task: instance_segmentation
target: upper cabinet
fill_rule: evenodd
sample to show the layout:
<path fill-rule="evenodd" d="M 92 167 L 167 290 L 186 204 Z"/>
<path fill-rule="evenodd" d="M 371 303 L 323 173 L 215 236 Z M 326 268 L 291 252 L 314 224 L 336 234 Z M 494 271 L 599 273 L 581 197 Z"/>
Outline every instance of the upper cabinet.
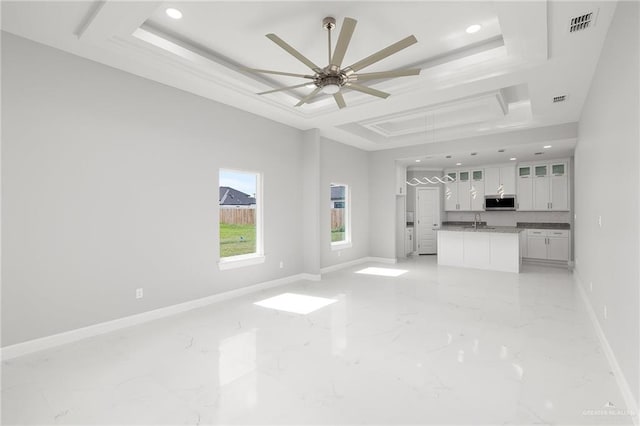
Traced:
<path fill-rule="evenodd" d="M 444 202 L 446 211 L 484 211 L 484 169 L 473 169 L 471 170 L 446 170 L 445 175 L 454 180 L 445 184 Z"/>
<path fill-rule="evenodd" d="M 517 196 L 518 210 L 525 211 L 569 211 L 569 194 L 568 161 L 564 160 L 546 162 L 526 163 L 518 165 L 517 182 L 518 191 Z"/>
<path fill-rule="evenodd" d="M 406 195 L 407 168 L 404 166 L 396 165 L 396 195 Z"/>
<path fill-rule="evenodd" d="M 509 165 L 509 166 L 484 167 L 485 177 L 485 195 L 498 195 L 502 193 L 506 195 L 512 195 L 516 194 L 516 183 L 515 170 L 514 166 Z"/>

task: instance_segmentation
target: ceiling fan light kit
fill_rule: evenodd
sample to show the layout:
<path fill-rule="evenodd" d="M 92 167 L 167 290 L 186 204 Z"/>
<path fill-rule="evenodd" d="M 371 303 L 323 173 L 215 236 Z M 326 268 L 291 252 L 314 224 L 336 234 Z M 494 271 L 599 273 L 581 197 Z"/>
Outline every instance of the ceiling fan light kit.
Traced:
<path fill-rule="evenodd" d="M 418 42 L 413 34 L 349 66 L 342 68 L 342 63 L 357 23 L 355 19 L 345 17 L 335 48 L 332 54 L 331 32 L 336 26 L 336 20 L 332 17 L 325 17 L 322 22 L 322 27 L 328 31 L 328 66 L 321 68 L 311 61 L 275 34 L 267 34 L 266 36 L 313 71 L 314 75 L 309 75 L 251 68 L 246 69 L 252 72 L 288 76 L 309 79 L 311 82 L 276 89 L 257 93 L 261 95 L 313 85 L 315 89 L 294 106 L 300 106 L 310 101 L 320 93 L 332 95 L 336 103 L 340 109 L 347 107 L 341 90 L 345 88 L 381 98 L 387 98 L 390 94 L 357 83 L 357 82 L 417 75 L 421 72 L 419 68 L 357 74 L 357 72 Z"/>

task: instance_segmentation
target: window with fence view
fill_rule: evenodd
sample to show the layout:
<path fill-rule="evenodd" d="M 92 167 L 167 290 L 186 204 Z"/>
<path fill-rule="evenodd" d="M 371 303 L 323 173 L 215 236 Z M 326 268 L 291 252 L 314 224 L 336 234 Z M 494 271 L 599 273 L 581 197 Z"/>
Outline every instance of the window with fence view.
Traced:
<path fill-rule="evenodd" d="M 257 173 L 226 170 L 220 170 L 219 179 L 219 210 L 220 258 L 252 254 L 257 253 L 257 242 L 258 228 L 257 213 L 259 200 L 258 187 L 259 177 Z"/>
<path fill-rule="evenodd" d="M 348 190 L 347 185 L 337 184 L 330 184 L 331 198 L 331 240 L 332 244 L 348 243 L 348 196 L 347 198 Z"/>

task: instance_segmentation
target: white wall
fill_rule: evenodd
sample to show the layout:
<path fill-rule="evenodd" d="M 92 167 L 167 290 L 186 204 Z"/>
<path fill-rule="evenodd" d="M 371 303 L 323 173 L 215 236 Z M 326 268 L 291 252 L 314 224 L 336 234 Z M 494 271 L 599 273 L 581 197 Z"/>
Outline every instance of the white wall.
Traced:
<path fill-rule="evenodd" d="M 323 268 L 369 256 L 369 213 L 368 152 L 327 139 L 321 137 L 320 152 L 320 218 L 320 240 L 321 264 Z M 341 250 L 331 250 L 330 221 L 330 183 L 348 184 L 350 194 L 351 232 L 352 247 Z"/>
<path fill-rule="evenodd" d="M 639 151 L 640 136 L 638 126 L 640 114 L 639 101 L 639 47 L 638 35 L 639 15 L 637 2 L 620 2 L 617 7 L 579 123 L 578 143 L 575 154 L 575 268 L 586 291 L 608 341 L 637 400 L 639 383 L 639 286 L 640 279 L 638 270 L 639 252 Z M 605 304 L 608 309 L 608 319 L 604 319 L 603 312 Z M 588 291 L 589 282 L 593 282 L 593 294 Z M 598 226 L 598 217 L 602 217 L 602 227 Z"/>
<path fill-rule="evenodd" d="M 302 207 L 302 132 L 251 114 L 4 33 L 2 37 L 2 173 L 2 346 L 16 343 L 202 297 L 303 271 Z M 264 178 L 265 264 L 220 272 L 218 268 L 218 172 L 220 167 L 261 171 Z M 134 299 L 136 287 L 144 287 L 145 299 Z M 278 268 L 282 259 L 286 267 Z"/>

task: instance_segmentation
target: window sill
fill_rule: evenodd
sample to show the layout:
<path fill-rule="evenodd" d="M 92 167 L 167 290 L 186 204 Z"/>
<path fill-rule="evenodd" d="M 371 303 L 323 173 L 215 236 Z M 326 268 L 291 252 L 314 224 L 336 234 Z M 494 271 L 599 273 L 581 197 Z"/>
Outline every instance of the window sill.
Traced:
<path fill-rule="evenodd" d="M 238 268 L 264 263 L 265 261 L 265 256 L 256 254 L 251 254 L 247 255 L 242 255 L 224 258 L 219 260 L 218 264 L 219 270 L 225 270 Z"/>
<path fill-rule="evenodd" d="M 331 243 L 331 250 L 333 251 L 347 249 L 352 247 L 352 243 L 350 242 L 340 242 L 336 243 Z"/>

